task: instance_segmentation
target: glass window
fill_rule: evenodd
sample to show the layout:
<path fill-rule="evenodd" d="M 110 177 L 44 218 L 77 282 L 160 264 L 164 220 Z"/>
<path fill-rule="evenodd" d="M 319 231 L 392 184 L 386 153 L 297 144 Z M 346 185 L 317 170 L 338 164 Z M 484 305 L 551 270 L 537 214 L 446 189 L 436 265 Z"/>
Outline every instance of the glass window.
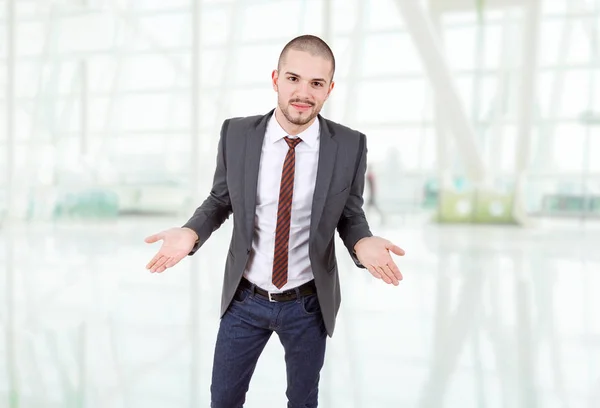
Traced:
<path fill-rule="evenodd" d="M 15 54 L 18 56 L 26 56 L 39 55 L 44 52 L 44 45 L 51 40 L 52 36 L 57 32 L 57 22 L 53 22 L 49 29 L 48 23 L 45 24 L 37 21 L 30 21 L 26 22 L 18 22 L 15 26 Z M 4 32 L 2 37 L 5 37 Z"/>
<path fill-rule="evenodd" d="M 422 73 L 423 69 L 421 58 L 416 49 L 412 38 L 406 33 L 369 34 L 364 40 L 362 47 L 364 53 L 361 57 L 359 62 L 362 67 L 364 75 L 369 76 L 404 73 Z M 358 46 L 351 48 L 355 53 L 358 48 Z"/>
<path fill-rule="evenodd" d="M 168 56 L 151 54 L 149 55 L 135 55 L 125 58 L 121 62 L 119 83 L 121 90 L 152 89 L 164 89 L 173 86 L 179 82 L 188 82 L 191 75 L 188 71 L 182 72 L 181 56 L 173 55 Z M 95 82 L 95 78 L 90 76 L 91 83 Z"/>
<path fill-rule="evenodd" d="M 83 14 L 64 18 L 57 20 L 56 32 L 58 36 L 58 49 L 61 53 L 70 52 L 104 50 L 111 48 L 114 44 L 114 35 L 118 20 L 113 14 Z M 173 32 L 177 32 L 178 28 L 174 28 L 166 29 L 166 26 L 160 27 L 158 20 L 154 28 L 157 38 L 159 33 L 162 41 L 166 41 L 171 36 Z"/>
<path fill-rule="evenodd" d="M 555 65 L 560 63 L 561 58 L 564 62 L 564 56 L 565 50 L 560 49 L 564 36 L 569 35 L 572 22 L 568 20 L 546 20 L 541 22 L 541 31 L 539 39 L 540 43 L 539 51 L 540 59 L 540 65 L 542 66 Z M 564 43 L 569 45 L 569 42 Z"/>
<path fill-rule="evenodd" d="M 177 106 L 174 102 L 178 97 L 168 94 L 141 94 L 139 95 L 132 94 L 124 96 L 116 102 L 115 117 L 124 130 L 141 130 L 164 129 L 169 127 L 176 129 L 187 125 L 182 123 L 176 123 L 172 120 L 177 117 L 173 114 Z"/>
<path fill-rule="evenodd" d="M 127 1 L 123 1 L 124 5 L 127 5 L 127 3 L 132 2 L 133 3 L 132 7 L 136 10 L 167 10 L 179 8 L 184 8 L 188 7 L 191 12 L 191 0 L 169 0 L 168 3 L 163 0 L 131 0 Z"/>
<path fill-rule="evenodd" d="M 594 20 L 590 17 L 582 17 L 584 18 L 571 19 L 571 24 L 573 24 L 570 41 L 566 50 L 561 50 L 562 52 L 566 52 L 567 61 L 571 64 L 583 64 L 590 63 L 592 57 L 591 53 L 592 49 L 593 37 L 596 29 L 593 25 Z"/>
<path fill-rule="evenodd" d="M 431 107 L 426 105 L 428 88 L 424 79 L 410 79 L 406 80 L 369 82 L 362 82 L 358 87 L 358 101 L 357 118 L 360 123 L 374 123 L 387 122 L 410 121 L 419 120 L 427 116 L 427 111 L 430 111 Z"/>
<path fill-rule="evenodd" d="M 310 3 L 315 7 L 307 7 L 307 12 L 310 8 L 310 13 L 305 14 L 301 2 L 296 0 L 284 0 L 275 2 L 245 3 L 241 12 L 240 37 L 247 41 L 254 41 L 275 38 L 291 38 L 303 31 L 305 19 L 313 18 L 321 15 L 322 7 L 319 2 L 311 1 Z"/>
<path fill-rule="evenodd" d="M 543 14 L 566 14 L 567 10 L 567 0 L 545 0 L 541 2 Z"/>
<path fill-rule="evenodd" d="M 498 161 L 500 166 L 499 169 L 502 172 L 506 172 L 510 174 L 513 174 L 516 168 L 516 161 L 518 134 L 518 130 L 516 126 L 512 125 L 505 125 L 499 136 L 501 139 L 501 143 L 499 143 L 500 150 L 496 154 L 501 157 Z"/>
<path fill-rule="evenodd" d="M 583 113 L 589 109 L 590 103 L 590 75 L 588 70 L 573 70 L 567 72 L 565 75 L 565 81 L 561 96 L 561 103 L 560 116 L 564 118 L 579 118 Z"/>
<path fill-rule="evenodd" d="M 168 13 L 163 15 L 149 16 L 139 17 L 133 16 L 138 22 L 138 27 L 137 35 L 149 43 L 150 48 L 160 53 L 160 48 L 181 47 L 191 47 L 191 16 L 187 13 Z"/>
<path fill-rule="evenodd" d="M 95 108 L 100 117 L 92 121 L 92 125 L 103 130 L 116 131 L 123 129 L 131 131 L 144 132 L 160 131 L 166 129 L 175 129 L 180 130 L 189 128 L 189 97 L 185 95 L 167 93 L 137 94 L 124 95 L 118 99 L 101 98 L 91 104 L 90 109 Z M 108 118 L 110 104 L 113 104 L 112 119 L 109 124 L 103 123 L 102 113 L 106 112 Z"/>
<path fill-rule="evenodd" d="M 367 135 L 369 161 L 374 162 L 383 162 L 387 160 L 389 155 L 392 151 L 398 154 L 396 162 L 399 170 L 407 171 L 426 170 L 432 169 L 435 153 L 433 147 L 434 134 L 431 127 L 427 126 L 403 126 L 391 127 L 384 129 L 371 129 L 366 125 L 361 131 Z"/>
<path fill-rule="evenodd" d="M 556 128 L 555 138 L 553 142 L 553 156 L 555 165 L 554 168 L 559 172 L 580 173 L 583 171 L 585 134 L 585 127 L 579 124 L 559 124 Z"/>
<path fill-rule="evenodd" d="M 404 23 L 399 8 L 396 3 L 396 0 L 380 0 L 376 2 L 368 2 L 366 7 L 367 25 L 367 30 L 377 30 L 400 29 L 404 26 Z"/>
<path fill-rule="evenodd" d="M 267 86 L 254 89 L 235 89 L 230 92 L 227 106 L 224 110 L 225 116 L 248 116 L 265 114 L 276 106 L 277 100 L 277 96 L 271 87 Z"/>
<path fill-rule="evenodd" d="M 232 82 L 237 85 L 242 84 L 255 83 L 262 83 L 266 88 L 270 87 L 272 70 L 277 69 L 278 58 L 282 48 L 286 44 L 274 44 L 272 45 L 267 45 L 247 46 L 236 49 L 229 64 L 233 66 L 231 70 L 233 74 L 233 78 L 225 78 L 225 81 Z"/>
<path fill-rule="evenodd" d="M 353 31 L 356 25 L 358 17 L 359 2 L 363 0 L 332 0 L 333 2 L 332 10 L 331 14 L 332 18 L 332 29 L 335 34 L 345 34 Z"/>
<path fill-rule="evenodd" d="M 482 52 L 484 56 L 484 64 L 483 68 L 488 69 L 497 69 L 502 67 L 504 61 L 500 57 L 504 57 L 502 48 L 503 46 L 503 39 L 505 28 L 500 24 L 494 24 L 490 23 L 484 28 L 485 32 L 485 43 L 484 41 Z M 506 45 L 509 50 L 511 45 Z M 506 41 L 509 41 L 508 37 Z"/>
<path fill-rule="evenodd" d="M 452 70 L 474 69 L 475 57 L 476 33 L 475 27 L 458 27 L 446 29 L 444 33 L 444 40 L 447 60 Z"/>
<path fill-rule="evenodd" d="M 204 10 L 202 14 L 202 23 L 200 27 L 201 33 L 201 37 L 203 45 L 208 45 L 212 46 L 225 44 L 228 38 L 228 34 L 231 27 L 231 20 L 232 12 L 231 7 L 218 7 L 220 8 L 215 8 Z"/>
<path fill-rule="evenodd" d="M 442 19 L 444 26 L 451 26 L 468 24 L 475 25 L 477 22 L 477 13 L 470 11 L 454 11 L 452 12 L 448 12 L 443 14 Z"/>
<path fill-rule="evenodd" d="M 348 76 L 353 68 L 351 63 L 351 59 L 355 44 L 352 43 L 350 38 L 346 37 L 335 37 L 333 40 L 328 42 L 334 54 L 336 61 L 336 67 L 335 78 L 339 80 Z"/>
<path fill-rule="evenodd" d="M 4 98 L 0 98 L 0 123 L 2 127 L 0 131 L 0 146 L 4 146 L 6 142 L 7 138 L 6 126 L 7 112 L 6 99 Z M 5 156 L 0 156 L 0 157 L 4 157 Z"/>
<path fill-rule="evenodd" d="M 17 19 L 29 18 L 39 16 L 40 12 L 46 12 L 49 8 L 50 4 L 43 4 L 46 2 L 28 1 L 15 1 L 15 15 Z M 6 0 L 5 0 L 0 8 L 6 9 Z M 5 11 L 4 9 L 0 16 L 5 16 Z"/>
<path fill-rule="evenodd" d="M 584 146 L 587 155 L 586 162 L 589 172 L 594 174 L 594 176 L 596 179 L 596 186 L 600 186 L 600 128 L 600 124 L 596 124 L 593 128 L 589 129 L 589 149 Z M 595 193 L 600 195 L 599 190 Z"/>

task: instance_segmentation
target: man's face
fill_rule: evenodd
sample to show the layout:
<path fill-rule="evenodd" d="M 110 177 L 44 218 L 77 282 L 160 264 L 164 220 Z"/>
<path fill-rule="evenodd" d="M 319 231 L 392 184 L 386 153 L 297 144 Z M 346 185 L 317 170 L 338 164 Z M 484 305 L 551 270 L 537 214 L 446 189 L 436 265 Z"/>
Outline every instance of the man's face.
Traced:
<path fill-rule="evenodd" d="M 307 124 L 319 114 L 334 85 L 331 79 L 332 71 L 332 63 L 321 56 L 314 56 L 309 53 L 292 49 L 288 51 L 280 67 L 280 71 L 274 70 L 272 76 L 274 89 L 278 94 L 278 106 L 285 117 L 290 123 L 300 126 Z"/>

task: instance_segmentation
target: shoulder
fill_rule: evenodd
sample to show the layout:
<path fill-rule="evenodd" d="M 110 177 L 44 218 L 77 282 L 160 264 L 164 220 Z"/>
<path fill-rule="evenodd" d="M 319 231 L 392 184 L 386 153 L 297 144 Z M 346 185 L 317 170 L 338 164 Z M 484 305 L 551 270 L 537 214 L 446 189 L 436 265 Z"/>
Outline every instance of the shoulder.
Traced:
<path fill-rule="evenodd" d="M 359 155 L 366 149 L 366 135 L 359 131 L 333 121 L 321 117 L 321 125 L 325 127 L 328 133 L 343 146 L 350 151 L 357 151 Z"/>
<path fill-rule="evenodd" d="M 325 118 L 321 117 L 322 119 L 322 124 L 327 127 L 332 136 L 339 136 L 346 140 L 352 140 L 357 142 L 362 139 L 366 138 L 365 134 L 357 130 Z"/>
<path fill-rule="evenodd" d="M 251 127 L 256 127 L 263 119 L 265 115 L 253 115 L 255 116 L 238 117 L 234 117 L 226 119 L 223 124 L 223 128 L 232 128 L 237 131 L 247 129 Z"/>

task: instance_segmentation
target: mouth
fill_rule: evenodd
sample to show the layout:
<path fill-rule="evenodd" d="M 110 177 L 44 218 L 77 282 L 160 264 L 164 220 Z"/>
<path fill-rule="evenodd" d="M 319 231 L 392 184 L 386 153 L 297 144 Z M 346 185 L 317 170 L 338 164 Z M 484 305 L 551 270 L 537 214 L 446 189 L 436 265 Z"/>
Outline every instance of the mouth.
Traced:
<path fill-rule="evenodd" d="M 294 109 L 300 112 L 304 112 L 309 110 L 312 108 L 312 104 L 303 103 L 297 102 L 295 102 L 290 104 Z"/>

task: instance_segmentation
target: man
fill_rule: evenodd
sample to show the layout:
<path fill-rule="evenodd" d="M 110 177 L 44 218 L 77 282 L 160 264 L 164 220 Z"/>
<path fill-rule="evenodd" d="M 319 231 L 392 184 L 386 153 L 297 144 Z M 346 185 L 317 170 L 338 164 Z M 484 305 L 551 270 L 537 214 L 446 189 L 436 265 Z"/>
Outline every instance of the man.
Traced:
<path fill-rule="evenodd" d="M 366 179 L 368 194 L 368 200 L 366 204 L 366 210 L 373 209 L 378 213 L 379 217 L 380 224 L 385 224 L 385 216 L 383 212 L 378 205 L 376 200 L 377 198 L 377 193 L 375 175 L 371 167 L 368 164 L 366 172 Z"/>
<path fill-rule="evenodd" d="M 277 107 L 266 115 L 226 120 L 222 126 L 212 190 L 209 196 L 182 228 L 173 228 L 146 238 L 148 243 L 164 240 L 161 249 L 146 267 L 153 272 L 161 272 L 175 265 L 188 254 L 192 255 L 233 212 L 234 218 L 233 232 L 226 262 L 221 307 L 221 320 L 215 348 L 211 389 L 211 408 L 242 408 L 258 358 L 272 333 L 276 332 L 284 348 L 286 364 L 288 408 L 317 407 L 319 374 L 324 360 L 326 337 L 333 334 L 336 316 L 340 305 L 340 286 L 334 247 L 334 235 L 336 229 L 357 266 L 368 269 L 371 275 L 395 286 L 403 278 L 388 251 L 403 255 L 404 251 L 383 238 L 373 237 L 362 209 L 367 147 L 365 135 L 323 118 L 318 114 L 333 88 L 334 56 L 327 44 L 317 37 L 306 35 L 291 40 L 282 50 L 277 69 L 272 72 L 272 84 L 279 97 Z"/>

